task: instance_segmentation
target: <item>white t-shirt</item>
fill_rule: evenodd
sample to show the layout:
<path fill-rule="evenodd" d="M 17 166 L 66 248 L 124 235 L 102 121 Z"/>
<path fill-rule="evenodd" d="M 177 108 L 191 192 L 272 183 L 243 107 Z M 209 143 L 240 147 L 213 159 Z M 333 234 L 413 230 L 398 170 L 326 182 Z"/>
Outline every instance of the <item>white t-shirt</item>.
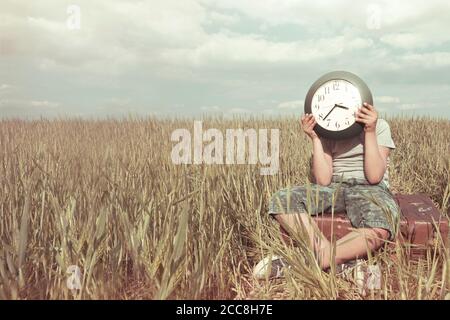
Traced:
<path fill-rule="evenodd" d="M 329 152 L 332 156 L 333 160 L 333 176 L 339 178 L 343 175 L 344 180 L 351 178 L 362 179 L 367 181 L 364 172 L 364 131 L 360 135 L 349 139 L 341 140 L 333 140 L 322 138 L 321 139 L 324 150 Z M 392 139 L 389 124 L 383 119 L 378 119 L 377 121 L 376 132 L 378 145 L 387 147 L 391 149 L 395 149 L 395 145 Z M 383 178 L 384 183 L 389 187 L 389 179 L 388 175 L 389 159 L 387 160 L 387 168 Z"/>

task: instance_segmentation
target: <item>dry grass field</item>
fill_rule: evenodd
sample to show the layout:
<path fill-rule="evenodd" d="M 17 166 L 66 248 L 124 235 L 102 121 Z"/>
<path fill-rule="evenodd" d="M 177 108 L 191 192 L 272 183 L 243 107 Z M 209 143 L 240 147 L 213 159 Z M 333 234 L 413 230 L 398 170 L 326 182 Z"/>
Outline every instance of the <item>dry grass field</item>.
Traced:
<path fill-rule="evenodd" d="M 309 173 L 310 143 L 303 134 L 296 119 L 231 119 L 209 118 L 204 120 L 203 128 L 280 128 L 280 170 L 278 175 L 261 176 L 257 165 L 174 165 L 171 161 L 171 132 L 177 128 L 193 129 L 193 119 L 150 119 L 129 118 L 122 120 L 1 120 L 0 128 L 0 299 L 252 299 L 450 299 L 450 253 L 439 241 L 423 260 L 409 260 L 403 246 L 397 245 L 370 258 L 383 269 L 382 289 L 362 297 L 352 284 L 332 274 L 320 271 L 314 263 L 311 251 L 303 245 L 287 248 L 280 239 L 277 227 L 266 213 L 270 195 L 281 187 L 306 183 Z M 450 200 L 450 120 L 399 117 L 388 119 L 397 147 L 391 158 L 391 188 L 396 192 L 429 194 L 441 211 L 448 215 Z M 261 281 L 254 280 L 251 275 L 252 268 L 261 258 L 271 252 L 286 255 L 293 267 L 284 279 Z M 66 285 L 69 265 L 78 265 L 83 273 L 81 290 L 70 291 Z"/>

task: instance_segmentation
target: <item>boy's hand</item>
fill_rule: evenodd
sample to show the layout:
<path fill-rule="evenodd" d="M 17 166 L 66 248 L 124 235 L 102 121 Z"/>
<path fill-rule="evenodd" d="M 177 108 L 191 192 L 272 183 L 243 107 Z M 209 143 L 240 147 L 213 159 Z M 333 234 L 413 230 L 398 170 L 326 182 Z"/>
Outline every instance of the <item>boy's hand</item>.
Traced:
<path fill-rule="evenodd" d="M 378 117 L 378 114 L 374 106 L 371 105 L 365 102 L 364 102 L 363 106 L 356 111 L 356 121 L 364 124 L 364 128 L 365 132 L 375 132 L 376 130 L 376 125 Z"/>
<path fill-rule="evenodd" d="M 314 130 L 313 129 L 317 122 L 312 114 L 303 114 L 301 118 L 301 123 L 303 131 L 313 140 L 316 138 L 318 138 L 318 136 Z"/>

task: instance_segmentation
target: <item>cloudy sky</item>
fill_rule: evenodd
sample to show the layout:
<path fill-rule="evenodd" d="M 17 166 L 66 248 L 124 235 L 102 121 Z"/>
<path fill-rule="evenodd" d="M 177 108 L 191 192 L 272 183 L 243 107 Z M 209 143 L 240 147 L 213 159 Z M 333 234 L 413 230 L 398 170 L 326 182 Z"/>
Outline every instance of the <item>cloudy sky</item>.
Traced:
<path fill-rule="evenodd" d="M 410 1 L 368 1 L 220 0 L 153 0 L 147 1 L 93 0 L 2 0 L 0 4 L 0 117 L 72 116 L 99 117 L 132 114 L 173 115 L 199 115 L 207 113 L 235 113 L 272 115 L 302 113 L 304 98 L 309 87 L 320 75 L 333 70 L 345 70 L 359 74 L 372 90 L 376 107 L 385 114 L 422 114 L 450 118 L 450 2 L 446 0 Z"/>

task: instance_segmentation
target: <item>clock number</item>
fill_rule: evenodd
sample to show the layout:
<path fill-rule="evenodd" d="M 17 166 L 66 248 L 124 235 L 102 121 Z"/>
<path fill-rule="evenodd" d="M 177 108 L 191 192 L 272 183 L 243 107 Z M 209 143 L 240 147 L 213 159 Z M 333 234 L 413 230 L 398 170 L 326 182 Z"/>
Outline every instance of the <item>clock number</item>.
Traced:
<path fill-rule="evenodd" d="M 338 81 L 334 81 L 333 84 L 333 90 L 339 90 L 339 82 Z"/>
<path fill-rule="evenodd" d="M 349 119 L 347 118 L 345 118 L 345 125 L 349 125 L 350 123 Z"/>
<path fill-rule="evenodd" d="M 331 122 L 331 119 L 326 119 L 327 123 L 327 127 L 329 127 Z"/>
<path fill-rule="evenodd" d="M 324 87 L 324 94 L 329 94 L 330 92 L 330 87 L 326 86 L 328 87 Z"/>
<path fill-rule="evenodd" d="M 319 110 L 319 104 L 315 104 L 314 107 L 316 110 Z"/>
<path fill-rule="evenodd" d="M 321 94 L 323 95 L 318 95 L 318 101 L 320 102 L 324 100 L 325 99 L 325 95 Z"/>
<path fill-rule="evenodd" d="M 335 126 L 338 130 L 340 128 L 340 124 L 337 122 L 335 122 Z"/>
<path fill-rule="evenodd" d="M 319 114 L 319 119 L 322 120 L 324 119 L 324 115 L 323 114 Z"/>

